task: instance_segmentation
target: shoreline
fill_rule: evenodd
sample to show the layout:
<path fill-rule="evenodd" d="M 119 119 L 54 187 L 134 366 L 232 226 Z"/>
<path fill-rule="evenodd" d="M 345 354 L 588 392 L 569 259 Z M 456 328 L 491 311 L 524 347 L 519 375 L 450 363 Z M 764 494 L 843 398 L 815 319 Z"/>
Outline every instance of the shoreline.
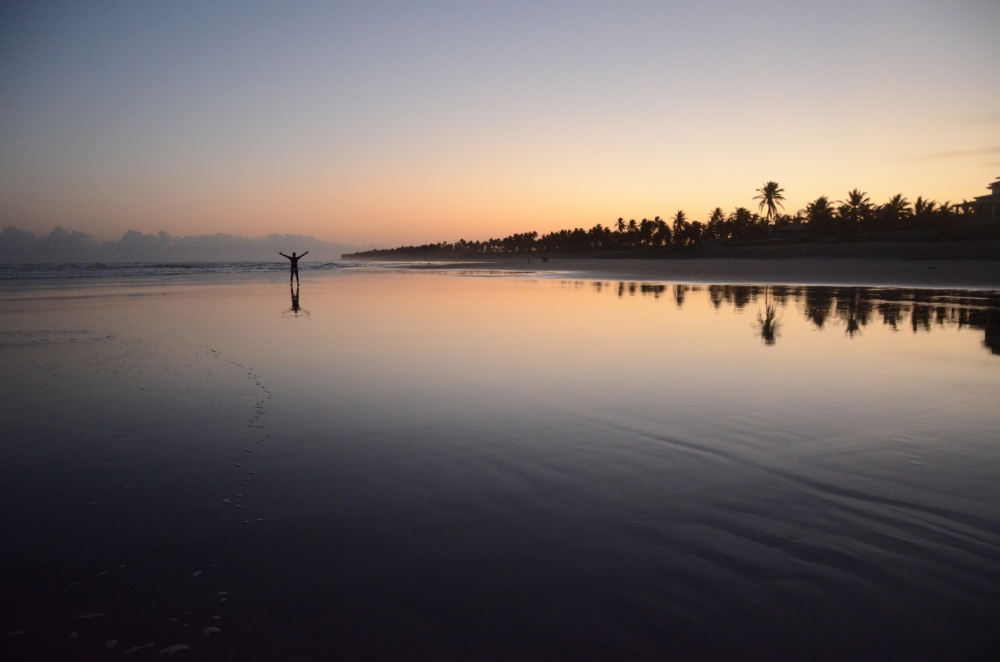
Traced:
<path fill-rule="evenodd" d="M 924 259 L 800 257 L 789 258 L 683 257 L 657 258 L 602 255 L 555 255 L 543 262 L 540 255 L 444 256 L 386 260 L 357 259 L 303 266 L 303 278 L 306 282 L 332 273 L 383 269 L 416 272 L 442 272 L 520 277 L 634 281 L 731 285 L 786 285 L 850 287 L 890 287 L 1000 291 L 1000 259 Z M 192 269 L 190 265 L 131 265 L 134 269 L 108 268 L 97 274 L 85 265 L 81 271 L 91 277 L 78 277 L 49 272 L 48 265 L 40 265 L 45 277 L 33 277 L 29 274 L 11 278 L 0 278 L 0 291 L 18 291 L 40 287 L 64 289 L 96 280 L 118 285 L 152 283 L 161 285 L 198 282 L 210 283 L 261 278 L 279 283 L 287 277 L 287 269 L 250 262 L 247 269 L 232 269 L 233 263 L 222 269 Z"/>
<path fill-rule="evenodd" d="M 681 252 L 656 252 L 650 249 L 623 251 L 548 254 L 548 262 L 542 262 L 542 254 L 457 255 L 450 252 L 372 257 L 344 256 L 345 260 L 374 264 L 385 263 L 412 269 L 488 269 L 514 273 L 530 272 L 555 275 L 559 273 L 585 278 L 610 278 L 698 283 L 856 286 L 979 289 L 1000 290 L 1000 240 L 973 241 L 956 240 L 952 241 L 852 241 L 730 246 L 704 246 Z"/>
<path fill-rule="evenodd" d="M 543 263 L 540 258 L 501 258 L 473 260 L 386 262 L 385 267 L 394 269 L 463 272 L 495 272 L 517 275 L 559 276 L 597 280 L 604 279 L 671 282 L 699 284 L 735 284 L 929 288 L 983 290 L 1000 290 L 1000 260 L 905 260 L 825 259 L 722 259 L 690 258 L 686 259 L 592 258 L 556 256 Z M 376 267 L 380 261 L 364 261 Z"/>

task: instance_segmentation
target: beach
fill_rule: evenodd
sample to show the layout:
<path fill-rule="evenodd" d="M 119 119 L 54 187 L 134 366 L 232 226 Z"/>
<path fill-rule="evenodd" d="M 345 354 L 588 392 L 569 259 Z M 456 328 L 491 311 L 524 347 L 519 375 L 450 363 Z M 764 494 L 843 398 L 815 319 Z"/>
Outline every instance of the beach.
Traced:
<path fill-rule="evenodd" d="M 137 276 L 3 281 L 0 480 L 3 577 L 4 658 L 101 659 L 127 651 L 140 660 L 176 646 L 191 659 L 353 658 L 661 658 L 669 652 L 697 659 L 847 656 L 858 660 L 954 653 L 973 659 L 997 650 L 1000 531 L 996 399 L 1000 393 L 996 293 L 977 289 L 819 287 L 678 282 L 642 277 L 657 264 L 623 262 L 558 272 L 555 258 L 541 271 L 352 265 L 304 270 L 301 288 L 291 288 L 278 270 L 168 275 L 166 267 Z"/>
<path fill-rule="evenodd" d="M 743 259 L 736 258 L 714 259 L 670 259 L 598 258 L 553 256 L 544 261 L 539 256 L 523 257 L 510 256 L 497 259 L 415 261 L 406 263 L 408 268 L 473 270 L 494 270 L 526 274 L 535 273 L 555 277 L 595 278 L 700 283 L 809 285 L 986 289 L 1000 289 L 1000 261 L 984 260 L 876 260 L 851 258 L 837 259 Z"/>

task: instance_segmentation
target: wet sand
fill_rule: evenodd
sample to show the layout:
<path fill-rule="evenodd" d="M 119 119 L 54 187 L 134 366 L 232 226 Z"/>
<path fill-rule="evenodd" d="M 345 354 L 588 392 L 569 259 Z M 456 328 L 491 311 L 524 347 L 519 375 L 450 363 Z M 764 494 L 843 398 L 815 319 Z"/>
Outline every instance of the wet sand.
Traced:
<path fill-rule="evenodd" d="M 515 273 L 535 272 L 545 275 L 590 279 L 634 280 L 708 284 L 763 284 L 982 289 L 1000 289 L 1000 260 L 881 260 L 859 259 L 687 259 L 579 258 L 556 256 L 544 263 L 539 257 L 525 258 L 505 257 L 490 259 L 446 261 L 414 261 L 405 268 L 428 269 L 493 270 Z"/>
<path fill-rule="evenodd" d="M 635 276 L 593 276 L 594 282 L 569 282 L 587 261 L 552 260 L 541 277 L 453 277 L 454 272 L 343 268 L 314 273 L 291 293 L 282 273 L 0 283 L 0 504 L 0 586 L 0 659 L 282 659 L 996 659 L 1000 532 L 996 402 L 1000 392 L 994 295 L 893 296 L 806 288 L 775 294 L 756 288 L 672 288 L 660 284 L 605 287 L 605 279 L 658 280 L 641 272 L 655 261 L 598 261 L 597 267 L 639 266 Z"/>

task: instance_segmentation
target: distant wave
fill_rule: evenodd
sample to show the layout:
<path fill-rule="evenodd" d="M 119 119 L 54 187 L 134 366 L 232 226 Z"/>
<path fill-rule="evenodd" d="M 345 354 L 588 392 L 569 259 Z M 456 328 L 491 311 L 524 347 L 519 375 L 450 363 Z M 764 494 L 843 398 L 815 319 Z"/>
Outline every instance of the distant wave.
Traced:
<path fill-rule="evenodd" d="M 0 280 L 35 280 L 58 279 L 156 277 L 163 277 L 202 274 L 226 274 L 287 272 L 289 268 L 287 263 L 266 262 L 193 262 L 189 263 L 92 263 L 70 264 L 8 264 L 0 265 Z M 328 271 L 363 265 L 345 262 L 310 263 L 299 266 L 302 271 Z"/>

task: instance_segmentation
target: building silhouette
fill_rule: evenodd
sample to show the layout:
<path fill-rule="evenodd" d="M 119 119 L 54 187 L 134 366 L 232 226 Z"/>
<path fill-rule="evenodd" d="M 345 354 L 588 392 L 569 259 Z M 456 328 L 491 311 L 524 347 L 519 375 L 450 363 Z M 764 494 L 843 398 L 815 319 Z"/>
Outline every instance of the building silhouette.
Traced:
<path fill-rule="evenodd" d="M 975 197 L 972 202 L 974 208 L 977 216 L 981 218 L 987 218 L 993 220 L 1000 218 L 1000 177 L 987 187 L 992 191 L 989 195 Z"/>

